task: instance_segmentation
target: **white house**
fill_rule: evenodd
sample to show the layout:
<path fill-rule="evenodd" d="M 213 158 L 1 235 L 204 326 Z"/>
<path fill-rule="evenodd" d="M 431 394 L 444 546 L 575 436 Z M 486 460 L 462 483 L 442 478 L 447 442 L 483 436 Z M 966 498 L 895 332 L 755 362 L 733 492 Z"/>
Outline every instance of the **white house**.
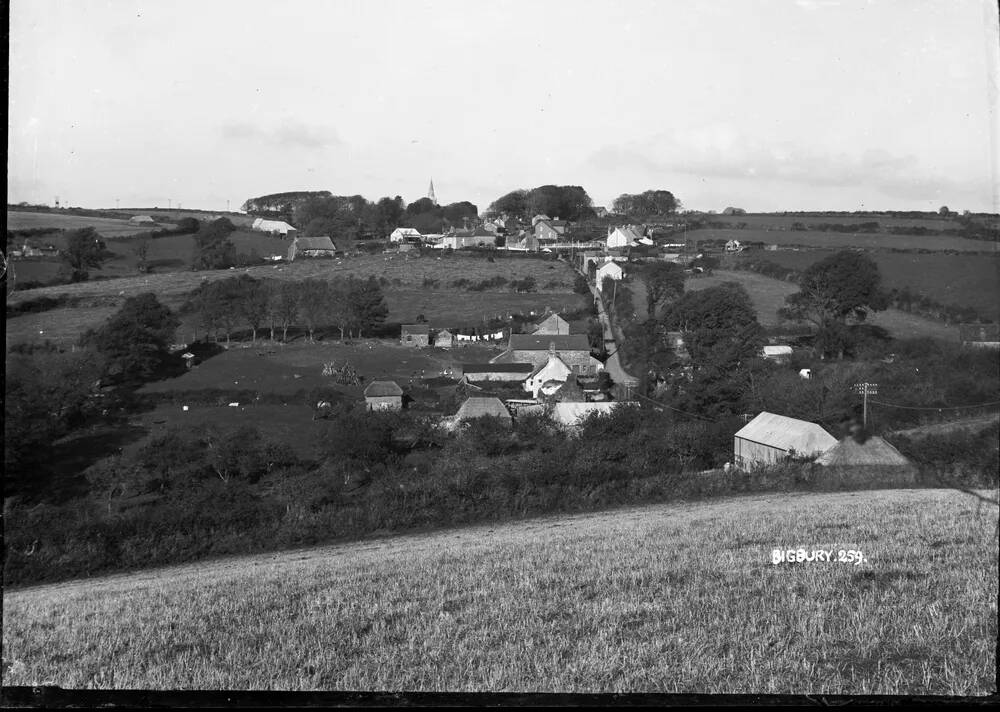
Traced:
<path fill-rule="evenodd" d="M 573 373 L 572 369 L 555 353 L 551 353 L 546 363 L 536 368 L 523 384 L 524 390 L 530 392 L 534 398 L 538 398 L 540 392 L 550 395 L 571 377 Z"/>
<path fill-rule="evenodd" d="M 279 234 L 284 237 L 292 236 L 296 231 L 295 227 L 283 221 L 275 220 L 269 220 L 262 218 L 256 218 L 251 226 L 253 230 L 275 234 Z"/>
<path fill-rule="evenodd" d="M 609 277 L 613 280 L 617 281 L 622 279 L 624 275 L 623 270 L 620 265 L 612 261 L 608 261 L 596 270 L 596 287 L 601 292 L 605 277 Z"/>
<path fill-rule="evenodd" d="M 410 239 L 419 241 L 422 240 L 422 236 L 420 232 L 413 228 L 397 227 L 389 236 L 391 242 L 395 243 L 404 242 Z"/>
<path fill-rule="evenodd" d="M 639 229 L 634 226 L 623 226 L 614 228 L 609 227 L 606 242 L 607 249 L 623 248 L 639 241 L 643 237 Z"/>

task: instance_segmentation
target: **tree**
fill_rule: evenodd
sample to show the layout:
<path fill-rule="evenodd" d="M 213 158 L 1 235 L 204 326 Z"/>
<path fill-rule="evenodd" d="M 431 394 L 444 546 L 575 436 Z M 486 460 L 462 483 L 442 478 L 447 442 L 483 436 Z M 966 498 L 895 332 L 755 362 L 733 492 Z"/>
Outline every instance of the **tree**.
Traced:
<path fill-rule="evenodd" d="M 388 308 L 384 300 L 384 296 L 378 283 L 374 276 L 370 276 L 367 280 L 351 279 L 348 297 L 348 303 L 352 319 L 352 325 L 358 329 L 359 337 L 363 330 L 369 330 L 383 323 L 388 315 Z"/>
<path fill-rule="evenodd" d="M 785 298 L 788 306 L 779 312 L 783 317 L 800 321 L 809 321 L 818 326 L 821 340 L 825 340 L 824 353 L 835 353 L 842 359 L 846 344 L 846 326 L 850 321 L 863 322 L 870 312 L 884 310 L 888 305 L 888 296 L 881 290 L 881 277 L 877 264 L 868 256 L 858 252 L 842 251 L 829 256 L 807 268 L 799 281 L 800 291 Z"/>
<path fill-rule="evenodd" d="M 645 267 L 642 274 L 646 285 L 647 309 L 650 317 L 654 317 L 658 309 L 666 303 L 677 299 L 683 294 L 685 274 L 683 268 L 678 264 L 667 262 L 655 262 Z"/>
<path fill-rule="evenodd" d="M 256 343 L 257 330 L 265 323 L 268 312 L 268 287 L 263 281 L 254 279 L 248 275 L 241 275 L 237 281 L 238 292 L 240 296 L 239 305 L 239 311 L 244 321 L 251 327 L 252 335 L 252 342 Z"/>
<path fill-rule="evenodd" d="M 326 280 L 312 279 L 306 279 L 298 284 L 299 288 L 299 314 L 308 332 L 309 341 L 314 342 L 314 333 L 317 328 L 327 323 L 331 293 L 330 285 Z"/>
<path fill-rule="evenodd" d="M 103 240 L 93 227 L 68 231 L 66 238 L 66 248 L 62 251 L 61 256 L 70 273 L 70 279 L 74 282 L 86 281 L 89 276 L 89 268 L 99 268 L 108 257 Z"/>
<path fill-rule="evenodd" d="M 942 207 L 938 210 L 940 216 L 947 217 L 951 214 L 951 212 L 947 206 L 940 206 Z"/>
<path fill-rule="evenodd" d="M 614 213 L 638 218 L 676 213 L 681 205 L 670 191 L 664 190 L 648 190 L 638 194 L 623 194 L 614 200 L 612 205 Z"/>
<path fill-rule="evenodd" d="M 527 198 L 527 191 L 523 190 L 516 190 L 510 192 L 499 198 L 490 205 L 488 212 L 492 215 L 497 216 L 506 214 L 522 218 L 526 216 L 528 211 Z"/>
<path fill-rule="evenodd" d="M 228 236 L 237 228 L 226 218 L 220 218 L 203 226 L 195 236 L 196 247 L 193 262 L 193 269 L 224 269 L 234 265 L 236 257 L 235 248 Z"/>
<path fill-rule="evenodd" d="M 147 237 L 137 239 L 133 246 L 133 252 L 137 258 L 137 268 L 140 273 L 148 273 L 150 269 L 147 259 L 150 239 Z"/>
<path fill-rule="evenodd" d="M 282 342 L 287 341 L 287 330 L 296 323 L 299 317 L 300 291 L 298 284 L 290 281 L 272 282 L 268 295 L 268 315 L 271 325 L 271 338 L 273 342 L 273 324 L 279 324 L 282 329 Z"/>
<path fill-rule="evenodd" d="M 82 340 L 85 345 L 92 345 L 106 360 L 105 372 L 108 377 L 125 382 L 146 380 L 154 376 L 169 358 L 169 346 L 180 323 L 173 311 L 158 301 L 155 294 L 149 292 L 133 297 L 127 298 L 119 311 L 113 315 L 97 330 L 87 332 Z"/>

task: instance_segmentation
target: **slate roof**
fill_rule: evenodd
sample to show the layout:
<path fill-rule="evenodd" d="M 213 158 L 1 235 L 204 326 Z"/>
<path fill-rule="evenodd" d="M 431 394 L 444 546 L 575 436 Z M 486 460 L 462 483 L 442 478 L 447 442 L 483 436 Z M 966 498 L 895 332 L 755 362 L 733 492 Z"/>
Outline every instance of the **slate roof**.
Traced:
<path fill-rule="evenodd" d="M 504 363 L 471 364 L 460 364 L 462 371 L 466 375 L 470 373 L 523 373 L 530 374 L 534 366 L 530 363 Z"/>
<path fill-rule="evenodd" d="M 295 243 L 297 251 L 316 250 L 336 251 L 335 246 L 330 237 L 326 236 L 313 236 L 311 237 L 297 237 Z"/>
<path fill-rule="evenodd" d="M 837 440 L 820 426 L 814 423 L 767 412 L 762 412 L 736 433 L 735 437 L 786 451 L 793 450 L 799 454 L 805 455 L 826 451 L 837 444 Z"/>
<path fill-rule="evenodd" d="M 413 325 L 401 325 L 401 334 L 424 335 L 429 335 L 430 331 L 430 328 L 428 324 L 417 324 Z"/>
<path fill-rule="evenodd" d="M 506 407 L 500 399 L 495 397 L 469 397 L 462 405 L 459 409 L 455 417 L 459 420 L 471 419 L 479 417 L 490 416 L 500 417 L 506 420 L 511 420 L 510 414 Z"/>
<path fill-rule="evenodd" d="M 403 392 L 400 386 L 393 381 L 379 380 L 381 381 L 372 381 L 364 390 L 365 397 L 379 397 L 402 396 Z"/>
<path fill-rule="evenodd" d="M 510 334 L 509 350 L 548 350 L 553 343 L 556 351 L 584 351 L 589 353 L 590 349 L 588 338 L 585 334 Z"/>

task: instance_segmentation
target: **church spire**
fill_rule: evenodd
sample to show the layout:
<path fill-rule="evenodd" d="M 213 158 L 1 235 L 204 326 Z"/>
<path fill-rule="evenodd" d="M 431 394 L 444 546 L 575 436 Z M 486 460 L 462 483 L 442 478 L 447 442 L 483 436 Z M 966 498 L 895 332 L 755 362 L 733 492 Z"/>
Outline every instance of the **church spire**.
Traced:
<path fill-rule="evenodd" d="M 434 189 L 433 181 L 431 178 L 430 182 L 429 189 L 427 197 L 431 200 L 434 205 L 438 205 Z"/>

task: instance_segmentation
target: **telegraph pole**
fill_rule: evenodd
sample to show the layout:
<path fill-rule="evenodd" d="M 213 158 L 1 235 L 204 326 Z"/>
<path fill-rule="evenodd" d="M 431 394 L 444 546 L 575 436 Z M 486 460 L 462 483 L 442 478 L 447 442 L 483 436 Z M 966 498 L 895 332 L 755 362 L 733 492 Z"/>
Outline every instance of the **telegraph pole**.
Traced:
<path fill-rule="evenodd" d="M 854 387 L 855 391 L 863 396 L 863 426 L 867 428 L 868 396 L 871 395 L 878 395 L 878 384 L 876 383 L 863 382 L 855 384 Z"/>

